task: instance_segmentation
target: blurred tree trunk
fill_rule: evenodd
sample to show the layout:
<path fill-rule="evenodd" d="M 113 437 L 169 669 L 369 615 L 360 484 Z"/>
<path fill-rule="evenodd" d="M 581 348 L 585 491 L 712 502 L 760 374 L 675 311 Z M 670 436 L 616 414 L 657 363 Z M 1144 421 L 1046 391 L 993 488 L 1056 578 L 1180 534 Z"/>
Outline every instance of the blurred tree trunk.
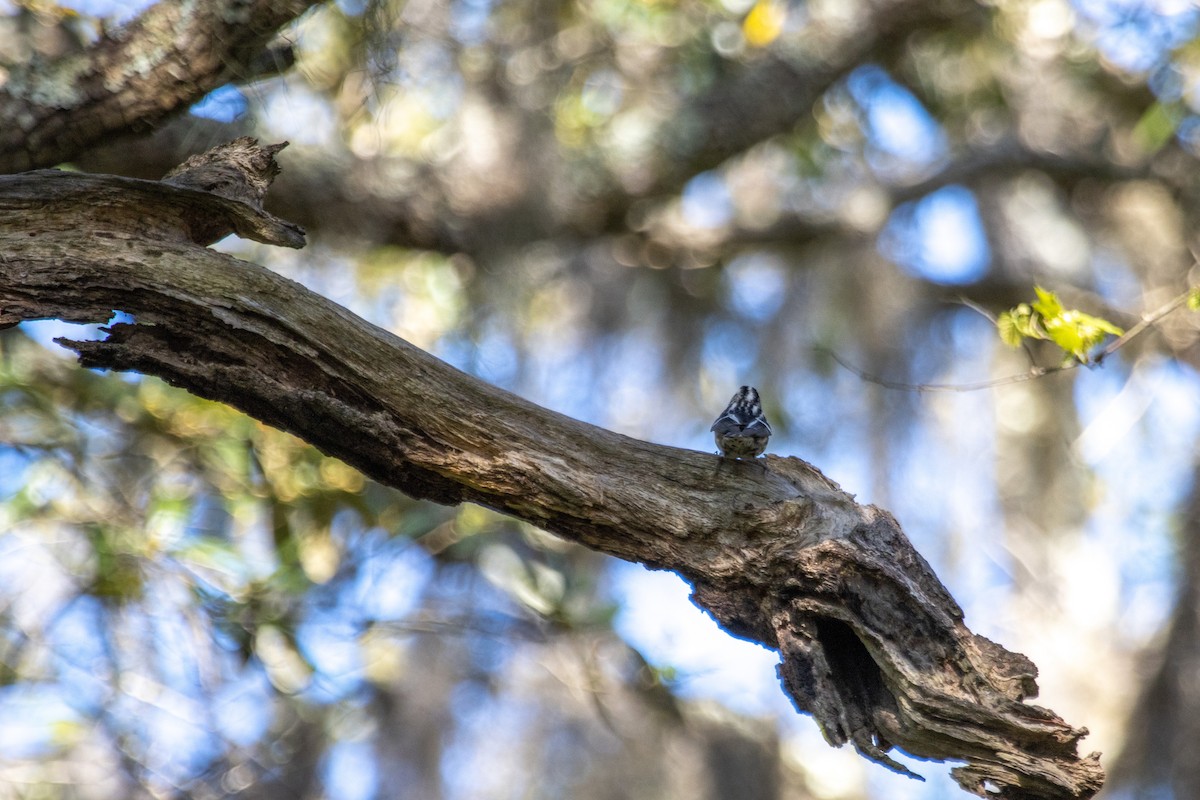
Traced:
<path fill-rule="evenodd" d="M 1192 493 L 1180 523 L 1179 540 L 1182 573 L 1179 595 L 1157 663 L 1143 689 L 1127 728 L 1126 742 L 1113 770 L 1111 793 L 1114 797 L 1161 798 L 1200 798 L 1200 632 L 1200 472 L 1194 472 Z"/>

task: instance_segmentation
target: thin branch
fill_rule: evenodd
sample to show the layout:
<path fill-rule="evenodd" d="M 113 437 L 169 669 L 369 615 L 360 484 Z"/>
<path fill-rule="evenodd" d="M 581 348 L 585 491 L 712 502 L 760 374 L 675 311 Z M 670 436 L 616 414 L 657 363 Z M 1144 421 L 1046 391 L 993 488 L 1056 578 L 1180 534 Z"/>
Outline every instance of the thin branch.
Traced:
<path fill-rule="evenodd" d="M 1124 346 L 1148 329 L 1187 303 L 1190 296 L 1197 290 L 1194 288 L 1190 288 L 1148 315 L 1144 315 L 1138 323 L 1104 347 L 1094 360 L 1094 364 L 1100 364 L 1104 359 Z"/>
<path fill-rule="evenodd" d="M 1089 362 L 1073 360 L 1051 367 L 1032 366 L 1028 372 L 1015 374 L 999 378 L 959 384 L 915 383 L 890 380 L 870 373 L 848 362 L 830 348 L 816 348 L 816 351 L 829 357 L 845 369 L 865 381 L 887 389 L 920 393 L 949 392 L 969 392 L 1021 383 L 1072 370 L 1085 366 L 1090 367 L 1100 366 L 1106 359 L 1188 302 L 1189 297 L 1198 289 L 1190 288 L 1151 313 L 1143 315 L 1139 322 L 1120 336 L 1113 339 Z M 960 302 L 983 315 L 995 324 L 994 316 L 981 307 L 965 299 Z"/>
<path fill-rule="evenodd" d="M 1012 375 L 1000 378 L 961 384 L 915 383 L 890 380 L 870 373 L 846 361 L 835 352 L 827 348 L 816 348 L 817 351 L 831 358 L 842 367 L 866 382 L 874 384 L 887 389 L 920 393 L 951 392 L 968 392 L 1025 382 L 1080 366 L 1080 362 L 1074 362 L 1057 367 L 1032 367 L 1029 372 Z"/>

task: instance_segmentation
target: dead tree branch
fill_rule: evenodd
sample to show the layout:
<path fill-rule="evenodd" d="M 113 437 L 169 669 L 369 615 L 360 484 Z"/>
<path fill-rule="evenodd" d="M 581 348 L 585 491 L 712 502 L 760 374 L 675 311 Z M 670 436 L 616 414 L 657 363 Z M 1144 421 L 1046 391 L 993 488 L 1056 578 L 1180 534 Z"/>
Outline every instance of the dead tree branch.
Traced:
<path fill-rule="evenodd" d="M 965 761 L 953 773 L 967 791 L 1002 798 L 1089 798 L 1104 781 L 1098 754 L 1080 757 L 1075 747 L 1087 730 L 1072 727 L 1049 710 L 1023 702 L 1037 693 L 1033 663 L 968 630 L 959 607 L 887 512 L 860 504 L 805 461 L 771 456 L 761 463 L 724 462 L 712 455 L 642 442 L 556 414 L 468 376 L 287 279 L 203 246 L 225 230 L 294 246 L 300 231 L 236 201 L 166 184 L 108 177 L 42 172 L 0 178 L 0 325 L 47 317 L 87 323 L 108 320 L 116 309 L 133 315 L 136 322 L 111 325 L 102 341 L 62 341 L 79 353 L 82 365 L 155 375 L 200 396 L 228 404 L 306 440 L 387 485 L 442 503 L 475 502 L 513 515 L 595 550 L 682 575 L 693 587 L 693 598 L 731 633 L 779 650 L 781 682 L 800 710 L 812 714 L 831 744 L 851 743 L 864 756 L 911 775 L 887 753 L 894 747 L 923 758 Z M 260 183 L 274 166 L 230 146 Z"/>
<path fill-rule="evenodd" d="M 147 131 L 172 114 L 179 113 L 218 86 L 264 71 L 258 61 L 278 29 L 298 16 L 318 0 L 221 0 L 205 3 L 162 0 L 125 27 L 104 36 L 80 52 L 68 54 L 47 63 L 38 59 L 10 70 L 0 89 L 0 173 L 53 166 L 112 135 Z"/>

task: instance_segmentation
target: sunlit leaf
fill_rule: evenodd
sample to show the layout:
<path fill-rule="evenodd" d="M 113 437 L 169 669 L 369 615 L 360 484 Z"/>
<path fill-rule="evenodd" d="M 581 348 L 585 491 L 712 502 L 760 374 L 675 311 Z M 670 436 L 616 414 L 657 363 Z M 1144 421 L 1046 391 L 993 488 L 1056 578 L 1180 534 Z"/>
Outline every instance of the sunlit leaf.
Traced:
<path fill-rule="evenodd" d="M 997 319 L 997 323 L 998 333 L 1002 342 L 1011 347 L 1018 347 L 1025 336 L 1020 329 L 1015 310 L 1002 312 Z"/>
<path fill-rule="evenodd" d="M 1032 304 L 1032 309 L 1044 319 L 1057 317 L 1063 313 L 1063 307 L 1056 293 L 1046 290 L 1039 286 L 1035 286 L 1035 292 L 1037 296 L 1037 300 Z"/>
<path fill-rule="evenodd" d="M 775 40 L 780 34 L 786 21 L 787 13 L 786 7 L 777 0 L 760 0 L 751 9 L 743 23 L 743 34 L 750 45 L 757 47 L 765 47 Z"/>
<path fill-rule="evenodd" d="M 1019 346 L 1023 339 L 1049 340 L 1070 356 L 1083 363 L 1089 363 L 1090 351 L 1101 343 L 1109 335 L 1121 335 L 1123 330 L 1107 320 L 1072 309 L 1065 309 L 1056 293 L 1035 285 L 1036 301 L 1031 304 L 1022 304 L 1001 314 L 997 320 L 998 333 L 1002 341 L 1011 346 Z"/>

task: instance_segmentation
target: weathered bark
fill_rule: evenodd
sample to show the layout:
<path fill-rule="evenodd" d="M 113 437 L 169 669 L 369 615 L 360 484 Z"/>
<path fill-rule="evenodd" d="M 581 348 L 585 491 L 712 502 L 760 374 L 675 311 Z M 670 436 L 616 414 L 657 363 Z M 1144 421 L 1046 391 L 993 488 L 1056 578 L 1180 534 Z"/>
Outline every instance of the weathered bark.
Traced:
<path fill-rule="evenodd" d="M 0 89 L 0 173 L 58 164 L 110 135 L 146 131 L 171 114 L 181 112 L 210 91 L 232 80 L 244 80 L 263 71 L 258 63 L 271 36 L 318 0 L 217 0 L 210 2 L 161 0 L 128 25 L 83 49 L 46 63 L 39 60 L 10 69 Z"/>
<path fill-rule="evenodd" d="M 1023 700 L 1036 694 L 1034 664 L 967 629 L 958 606 L 886 511 L 859 504 L 810 465 L 796 458 L 769 456 L 757 463 L 727 462 L 712 455 L 642 442 L 556 414 L 468 376 L 267 269 L 201 247 L 225 230 L 292 245 L 297 234 L 248 205 L 233 214 L 232 201 L 149 181 L 43 172 L 0 179 L 0 324 L 50 317 L 83 322 L 105 321 L 117 310 L 133 314 L 136 322 L 112 325 L 102 341 L 70 342 L 84 365 L 156 375 L 203 397 L 224 402 L 300 437 L 384 483 L 441 503 L 475 502 L 516 516 L 585 546 L 658 569 L 673 569 L 693 584 L 693 598 L 731 633 L 779 650 L 781 682 L 800 710 L 812 714 L 831 744 L 851 743 L 862 755 L 908 774 L 887 752 L 894 747 L 923 758 L 966 761 L 953 772 L 966 790 L 1002 798 L 1087 798 L 1104 781 L 1098 754 L 1079 757 L 1075 745 L 1086 732 Z M 262 159 L 254 162 L 255 180 L 263 180 Z"/>

